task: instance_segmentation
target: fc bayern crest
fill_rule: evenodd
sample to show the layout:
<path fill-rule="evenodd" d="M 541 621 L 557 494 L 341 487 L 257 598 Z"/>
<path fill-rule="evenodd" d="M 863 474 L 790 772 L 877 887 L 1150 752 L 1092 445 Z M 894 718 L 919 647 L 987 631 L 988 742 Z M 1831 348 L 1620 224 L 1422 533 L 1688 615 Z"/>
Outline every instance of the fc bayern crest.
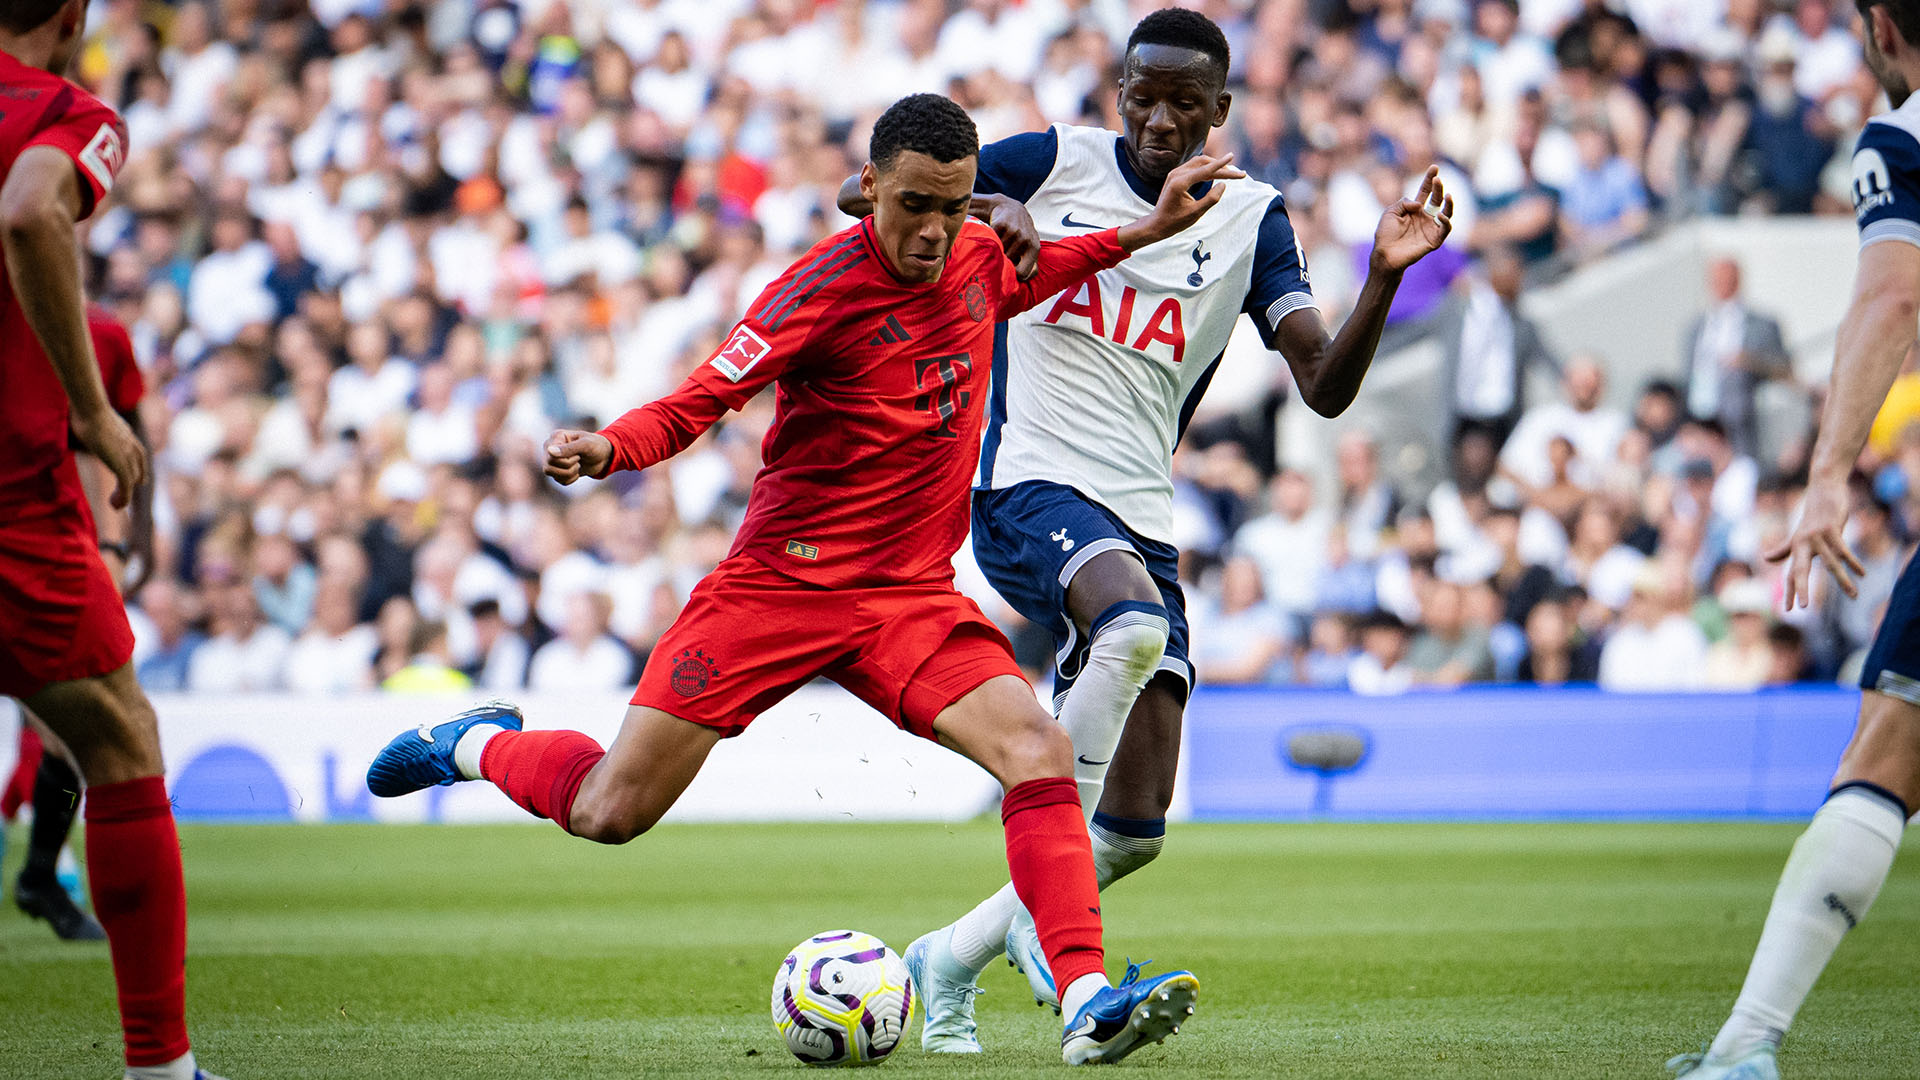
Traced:
<path fill-rule="evenodd" d="M 670 675 L 670 683 L 674 692 L 680 696 L 690 698 L 702 693 L 719 673 L 711 661 L 702 650 L 684 649 L 676 656 Z"/>
<path fill-rule="evenodd" d="M 985 291 L 977 278 L 970 280 L 963 293 L 963 298 L 970 318 L 975 322 L 983 321 L 989 311 Z"/>

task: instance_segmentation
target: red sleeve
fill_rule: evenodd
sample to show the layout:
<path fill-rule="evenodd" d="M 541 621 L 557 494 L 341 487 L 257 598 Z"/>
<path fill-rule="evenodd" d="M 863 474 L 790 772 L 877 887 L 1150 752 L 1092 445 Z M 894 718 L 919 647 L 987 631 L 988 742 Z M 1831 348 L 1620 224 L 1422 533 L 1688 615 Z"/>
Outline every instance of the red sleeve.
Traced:
<path fill-rule="evenodd" d="M 124 414 L 136 409 L 145 393 L 145 384 L 136 360 L 128 331 L 107 311 L 90 305 L 88 309 L 88 328 L 109 401 L 115 411 Z"/>
<path fill-rule="evenodd" d="M 608 472 L 644 469 L 670 458 L 688 447 L 728 410 L 728 406 L 697 378 L 690 378 L 668 396 L 627 412 L 600 431 L 614 446 Z"/>
<path fill-rule="evenodd" d="M 835 300 L 852 270 L 857 275 L 869 258 L 857 227 L 822 242 L 765 288 L 744 319 L 735 325 L 722 345 L 668 397 L 628 412 L 599 432 L 615 446 L 610 471 L 645 469 L 685 449 L 728 410 L 740 408 L 780 375 L 817 363 L 830 341 L 811 343 L 818 332 L 829 325 Z"/>
<path fill-rule="evenodd" d="M 99 100 L 69 84 L 64 84 L 50 103 L 42 120 L 43 125 L 24 146 L 46 145 L 62 151 L 74 162 L 81 183 L 82 205 L 78 220 L 84 220 L 112 188 L 115 177 L 126 159 L 127 139 L 124 124 L 114 112 Z"/>
<path fill-rule="evenodd" d="M 1117 228 L 1041 243 L 1036 272 L 1025 282 L 1019 282 L 1014 264 L 1003 257 L 1001 261 L 1002 298 L 997 318 L 1002 320 L 1031 308 L 1065 289 L 1076 285 L 1101 270 L 1116 266 L 1127 258 L 1128 252 L 1118 244 Z"/>

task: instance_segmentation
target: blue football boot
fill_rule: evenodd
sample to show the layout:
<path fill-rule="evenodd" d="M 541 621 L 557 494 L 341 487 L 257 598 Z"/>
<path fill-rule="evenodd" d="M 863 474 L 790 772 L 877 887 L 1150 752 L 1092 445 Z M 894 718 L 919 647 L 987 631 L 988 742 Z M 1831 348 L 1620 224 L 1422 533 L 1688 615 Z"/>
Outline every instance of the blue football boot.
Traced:
<path fill-rule="evenodd" d="M 1121 982 L 1094 995 L 1067 1025 L 1062 1038 L 1062 1056 L 1068 1065 L 1116 1063 L 1148 1043 L 1158 1044 L 1179 1031 L 1180 1025 L 1194 1014 L 1200 984 L 1192 973 L 1181 969 L 1140 982 L 1140 965 L 1130 964 Z"/>
<path fill-rule="evenodd" d="M 523 718 L 517 706 L 503 701 L 492 701 L 459 713 L 443 722 L 425 723 L 394 738 L 373 760 L 368 770 L 366 782 L 370 793 L 380 797 L 396 797 L 438 785 L 443 786 L 464 780 L 455 765 L 454 750 L 461 737 L 478 724 L 492 724 L 508 730 L 519 731 L 523 725 Z"/>

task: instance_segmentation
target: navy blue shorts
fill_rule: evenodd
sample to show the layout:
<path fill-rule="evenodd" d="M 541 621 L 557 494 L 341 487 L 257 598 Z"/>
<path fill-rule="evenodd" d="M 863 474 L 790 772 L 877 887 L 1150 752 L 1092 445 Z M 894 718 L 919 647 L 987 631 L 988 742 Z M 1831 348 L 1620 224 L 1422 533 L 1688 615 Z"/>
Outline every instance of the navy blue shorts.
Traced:
<path fill-rule="evenodd" d="M 1920 558 L 1911 559 L 1898 578 L 1888 603 L 1886 613 L 1866 658 L 1861 679 L 1861 688 L 1882 693 L 1920 706 Z"/>
<path fill-rule="evenodd" d="M 1056 641 L 1055 711 L 1085 662 L 1089 643 L 1080 635 L 1068 613 L 1066 594 L 1074 575 L 1095 556 L 1110 550 L 1127 551 L 1139 557 L 1156 585 L 1169 615 L 1169 642 L 1159 668 L 1183 681 L 1183 695 L 1193 686 L 1194 676 L 1189 656 L 1189 629 L 1177 571 L 1178 551 L 1172 545 L 1142 537 L 1128 529 L 1114 514 L 1069 486 L 1029 480 L 1004 489 L 974 491 L 972 506 L 972 543 L 977 562 L 998 593 L 1025 618 L 1052 631 Z"/>

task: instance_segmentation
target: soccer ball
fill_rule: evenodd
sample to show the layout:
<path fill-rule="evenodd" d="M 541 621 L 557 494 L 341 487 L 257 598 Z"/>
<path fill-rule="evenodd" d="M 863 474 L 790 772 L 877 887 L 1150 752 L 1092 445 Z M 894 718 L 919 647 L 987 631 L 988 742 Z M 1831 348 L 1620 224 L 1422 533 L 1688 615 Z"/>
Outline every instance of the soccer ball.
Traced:
<path fill-rule="evenodd" d="M 773 981 L 771 1006 L 774 1023 L 792 1053 L 805 1064 L 821 1066 L 876 1064 L 884 1060 L 903 1038 L 913 1010 L 915 993 L 904 961 L 877 937 L 854 931 L 842 930 L 820 933 L 798 944 L 782 963 Z"/>

